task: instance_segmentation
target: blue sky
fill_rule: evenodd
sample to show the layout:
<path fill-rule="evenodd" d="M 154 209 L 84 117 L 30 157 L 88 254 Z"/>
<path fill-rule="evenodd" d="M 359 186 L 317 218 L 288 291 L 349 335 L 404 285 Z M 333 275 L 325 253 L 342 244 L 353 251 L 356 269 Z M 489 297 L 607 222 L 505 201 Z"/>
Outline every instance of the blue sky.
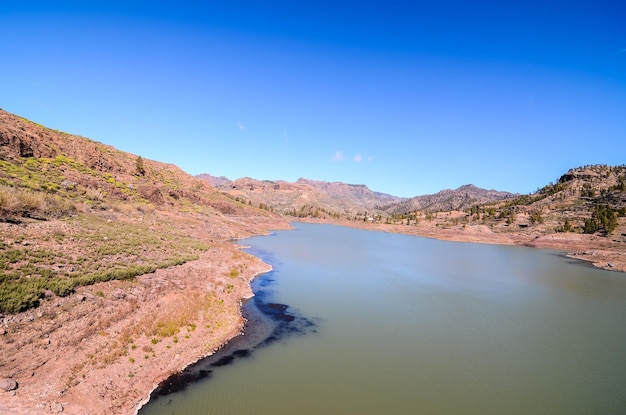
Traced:
<path fill-rule="evenodd" d="M 569 2 L 405 2 L 241 2 L 28 1 L 10 2 L 0 0 L 0 107 L 55 129 L 79 134 L 150 159 L 176 164 L 189 173 L 296 181 L 299 177 L 368 185 L 371 189 L 409 198 L 471 183 L 484 188 L 529 193 L 556 179 L 568 169 L 588 164 L 626 164 L 626 5 L 619 1 Z"/>

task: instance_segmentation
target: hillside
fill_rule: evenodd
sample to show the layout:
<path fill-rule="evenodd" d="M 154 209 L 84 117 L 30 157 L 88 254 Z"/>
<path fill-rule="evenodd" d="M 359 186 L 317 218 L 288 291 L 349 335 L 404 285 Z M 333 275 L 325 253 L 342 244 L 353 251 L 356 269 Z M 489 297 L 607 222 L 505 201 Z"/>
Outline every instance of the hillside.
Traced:
<path fill-rule="evenodd" d="M 287 229 L 289 224 L 276 214 L 232 200 L 203 180 L 196 179 L 175 166 L 142 158 L 86 138 L 50 129 L 0 109 L 0 349 L 0 383 L 9 392 L 0 391 L 0 413 L 41 413 L 58 412 L 104 414 L 126 414 L 134 412 L 155 384 L 223 344 L 241 330 L 240 300 L 250 295 L 249 279 L 268 268 L 261 260 L 238 250 L 232 239 L 266 233 L 271 229 Z"/>
<path fill-rule="evenodd" d="M 234 222 L 230 217 L 246 218 L 250 222 L 277 221 L 275 215 L 234 201 L 216 190 L 205 181 L 194 178 L 173 165 L 145 159 L 86 138 L 49 129 L 1 110 L 0 120 L 0 220 L 9 223 L 22 223 L 28 219 L 44 220 L 58 218 L 73 218 L 69 223 L 85 222 L 94 223 L 106 218 L 105 224 L 113 223 L 112 219 L 131 221 L 137 227 L 149 214 L 158 215 L 158 211 L 203 216 L 213 225 L 212 235 L 216 237 L 231 236 L 248 225 Z M 105 272 L 107 261 L 99 261 L 97 270 L 73 263 L 80 258 L 65 259 L 70 263 L 60 268 L 52 254 L 48 262 L 34 269 L 11 259 L 5 260 L 5 282 L 0 288 L 0 311 L 18 311 L 35 304 L 42 289 L 50 289 L 57 294 L 70 293 L 74 287 L 109 278 L 116 279 L 111 273 L 123 275 L 140 273 L 145 269 L 156 269 L 171 263 L 182 263 L 198 254 L 179 246 L 176 253 L 172 248 L 177 245 L 172 240 L 170 244 L 147 244 L 146 248 L 155 247 L 154 256 L 166 255 L 159 261 L 145 261 L 145 257 L 129 266 L 120 265 L 126 254 L 117 251 L 117 264 L 111 264 L 109 272 Z M 23 276 L 31 274 L 28 285 L 32 290 L 22 304 L 10 294 L 15 286 L 24 287 Z M 152 233 L 147 229 L 135 233 L 145 235 L 145 240 L 150 239 Z M 177 232 L 160 230 L 160 236 Z M 189 239 L 183 245 L 197 245 Z M 71 267 L 75 272 L 60 272 Z"/>
<path fill-rule="evenodd" d="M 135 207 L 150 205 L 160 208 L 173 208 L 204 213 L 232 213 L 257 215 L 261 212 L 245 208 L 222 195 L 206 182 L 185 173 L 176 166 L 146 159 L 117 150 L 112 147 L 86 138 L 49 129 L 0 109 L 0 184 L 18 189 L 34 191 L 84 204 L 90 208 L 106 205 L 113 208 L 116 203 L 131 204 Z"/>
<path fill-rule="evenodd" d="M 340 182 L 332 182 L 318 181 L 301 178 L 296 183 L 304 183 L 324 192 L 332 199 L 338 203 L 347 203 L 365 209 L 372 210 L 383 204 L 401 201 L 405 199 L 380 192 L 375 192 L 371 190 L 365 185 L 348 184 Z"/>
<path fill-rule="evenodd" d="M 447 189 L 431 195 L 418 196 L 402 202 L 390 204 L 383 207 L 384 211 L 390 214 L 402 214 L 413 211 L 432 211 L 430 212 L 462 210 L 469 208 L 475 205 L 507 199 L 517 196 L 511 193 L 500 191 L 482 189 L 470 184 L 459 187 L 454 190 Z"/>
<path fill-rule="evenodd" d="M 597 234 L 614 238 L 625 237 L 620 234 L 622 219 L 626 214 L 626 166 L 594 165 L 571 169 L 559 178 L 557 182 L 548 184 L 533 194 L 520 196 L 501 202 L 479 205 L 470 210 L 470 214 L 476 219 L 491 223 L 504 220 L 507 225 L 522 228 L 534 228 L 548 232 Z"/>
<path fill-rule="evenodd" d="M 195 176 L 196 178 L 204 180 L 208 182 L 214 187 L 222 186 L 227 184 L 231 182 L 231 180 L 224 176 L 213 176 L 207 173 L 203 174 L 200 174 Z"/>
<path fill-rule="evenodd" d="M 351 219 L 362 217 L 368 212 L 374 213 L 376 206 L 404 199 L 382 193 L 374 192 L 364 185 L 357 185 L 334 182 L 317 181 L 301 178 L 297 182 L 277 181 L 262 181 L 249 178 L 243 178 L 218 186 L 223 192 L 236 200 L 248 205 L 257 206 L 289 217 L 336 218 Z M 201 175 L 205 180 L 211 179 Z"/>

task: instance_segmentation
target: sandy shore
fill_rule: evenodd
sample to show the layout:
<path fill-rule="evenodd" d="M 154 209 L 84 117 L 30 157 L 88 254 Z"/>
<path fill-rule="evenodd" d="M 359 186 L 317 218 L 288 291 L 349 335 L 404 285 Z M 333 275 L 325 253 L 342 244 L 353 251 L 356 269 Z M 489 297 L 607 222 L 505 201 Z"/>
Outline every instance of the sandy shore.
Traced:
<path fill-rule="evenodd" d="M 252 296 L 249 280 L 271 268 L 259 259 L 241 251 L 238 246 L 230 242 L 222 241 L 213 245 L 199 260 L 139 277 L 136 281 L 116 281 L 80 288 L 76 294 L 63 298 L 56 297 L 45 299 L 39 307 L 17 315 L 4 316 L 2 320 L 0 378 L 9 378 L 19 382 L 16 390 L 0 393 L 0 414 L 41 414 L 60 412 L 71 414 L 135 414 L 159 383 L 222 346 L 242 330 L 241 299 Z M 426 224 L 419 226 L 372 224 L 353 222 L 335 222 L 335 224 L 373 230 L 402 233 L 447 240 L 512 245 L 522 245 L 563 250 L 573 257 L 585 260 L 604 268 L 626 271 L 626 245 L 605 238 L 576 234 L 541 235 L 518 233 L 496 233 L 484 226 L 444 229 Z"/>

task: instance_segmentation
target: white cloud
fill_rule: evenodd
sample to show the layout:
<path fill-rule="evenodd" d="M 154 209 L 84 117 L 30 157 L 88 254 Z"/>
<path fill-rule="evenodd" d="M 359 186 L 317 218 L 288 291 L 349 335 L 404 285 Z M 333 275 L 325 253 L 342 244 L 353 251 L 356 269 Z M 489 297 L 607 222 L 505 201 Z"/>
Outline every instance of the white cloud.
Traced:
<path fill-rule="evenodd" d="M 344 160 L 344 157 L 342 152 L 341 151 L 337 151 L 331 159 L 331 161 L 340 161 Z"/>
<path fill-rule="evenodd" d="M 357 154 L 353 157 L 353 161 L 358 162 L 362 162 L 362 158 L 361 154 Z"/>
<path fill-rule="evenodd" d="M 241 121 L 239 121 L 238 124 L 238 128 L 241 130 L 245 130 L 245 127 Z"/>

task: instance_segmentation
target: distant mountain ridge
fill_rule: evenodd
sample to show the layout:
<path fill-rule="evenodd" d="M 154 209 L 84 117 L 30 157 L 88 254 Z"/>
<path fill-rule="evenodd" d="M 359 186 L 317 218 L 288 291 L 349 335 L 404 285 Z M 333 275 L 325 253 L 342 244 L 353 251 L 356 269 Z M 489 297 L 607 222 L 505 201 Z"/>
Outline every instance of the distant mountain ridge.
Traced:
<path fill-rule="evenodd" d="M 300 178 L 295 182 L 258 180 L 247 177 L 231 181 L 224 177 L 215 177 L 208 174 L 195 176 L 207 181 L 231 196 L 255 205 L 262 205 L 282 214 L 292 212 L 307 211 L 306 207 L 320 209 L 325 212 L 348 216 L 356 214 L 370 215 L 385 214 L 402 214 L 417 210 L 440 211 L 463 210 L 477 204 L 499 201 L 518 196 L 509 192 L 482 189 L 471 184 L 465 185 L 453 190 L 447 189 L 432 195 L 418 196 L 408 199 L 373 191 L 363 184 L 349 184 L 341 182 L 331 182 Z"/>
<path fill-rule="evenodd" d="M 231 182 L 231 180 L 224 176 L 211 176 L 213 175 L 207 173 L 203 173 L 195 176 L 196 178 L 208 181 L 213 187 L 218 187 L 227 184 Z"/>
<path fill-rule="evenodd" d="M 334 217 L 350 217 L 370 211 L 376 210 L 376 206 L 401 201 L 405 199 L 379 192 L 374 192 L 365 185 L 357 185 L 338 182 L 329 182 L 300 178 L 296 182 L 259 180 L 246 177 L 231 181 L 227 179 L 223 180 L 207 174 L 195 176 L 217 184 L 216 188 L 233 198 L 249 204 L 271 210 L 277 213 L 295 216 Z"/>
<path fill-rule="evenodd" d="M 401 201 L 406 199 L 381 192 L 373 191 L 363 184 L 348 184 L 341 182 L 334 182 L 318 181 L 304 178 L 300 178 L 296 183 L 304 183 L 324 192 L 334 199 L 346 199 L 355 204 L 372 209 L 378 205 L 387 201 L 391 203 Z"/>
<path fill-rule="evenodd" d="M 413 211 L 461 211 L 469 208 L 475 205 L 504 200 L 518 196 L 518 194 L 514 194 L 509 192 L 483 189 L 471 184 L 467 184 L 455 189 L 445 189 L 435 194 L 419 196 L 398 203 L 390 204 L 381 208 L 386 212 L 392 214 L 401 214 Z"/>

